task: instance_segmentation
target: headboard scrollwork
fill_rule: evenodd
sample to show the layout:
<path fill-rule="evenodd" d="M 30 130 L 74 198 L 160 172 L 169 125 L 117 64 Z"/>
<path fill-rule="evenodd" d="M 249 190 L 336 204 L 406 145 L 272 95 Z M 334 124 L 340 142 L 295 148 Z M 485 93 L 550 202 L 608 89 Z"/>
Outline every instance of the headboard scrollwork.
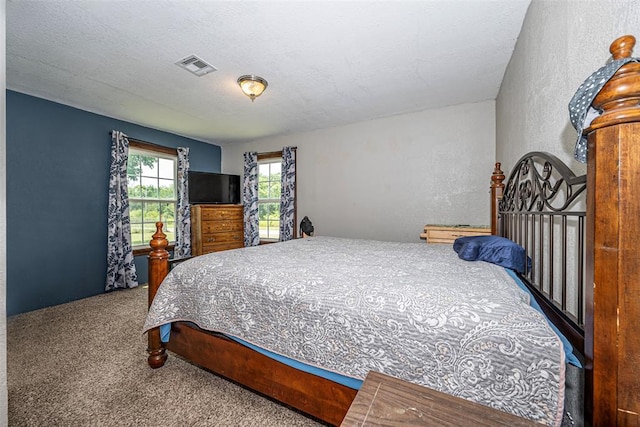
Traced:
<path fill-rule="evenodd" d="M 586 175 L 577 176 L 561 161 L 556 157 L 550 154 L 541 152 L 532 152 L 521 158 L 514 168 L 506 185 L 503 197 L 499 204 L 499 212 L 541 212 L 545 211 L 562 212 L 574 207 L 575 202 L 580 194 L 586 190 Z"/>

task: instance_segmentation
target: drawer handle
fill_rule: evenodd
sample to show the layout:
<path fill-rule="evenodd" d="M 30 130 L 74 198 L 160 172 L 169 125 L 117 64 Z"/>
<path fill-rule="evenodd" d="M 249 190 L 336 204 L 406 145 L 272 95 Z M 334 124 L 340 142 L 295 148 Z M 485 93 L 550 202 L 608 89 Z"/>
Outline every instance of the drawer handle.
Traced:
<path fill-rule="evenodd" d="M 207 241 L 208 243 L 215 242 L 216 239 L 213 237 L 211 237 L 207 239 Z"/>
<path fill-rule="evenodd" d="M 241 238 L 241 236 L 239 235 L 235 235 L 232 237 L 236 240 L 240 240 Z"/>

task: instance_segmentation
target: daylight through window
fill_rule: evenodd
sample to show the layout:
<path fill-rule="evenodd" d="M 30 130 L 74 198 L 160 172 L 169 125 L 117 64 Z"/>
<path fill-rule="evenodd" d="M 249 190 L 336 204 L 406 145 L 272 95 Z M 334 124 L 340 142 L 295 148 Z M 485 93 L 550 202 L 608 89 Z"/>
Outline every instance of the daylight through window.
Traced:
<path fill-rule="evenodd" d="M 155 225 L 156 221 L 162 221 L 164 225 L 163 231 L 170 243 L 175 241 L 175 224 L 177 197 L 176 186 L 177 156 L 134 148 L 130 148 L 127 167 L 128 183 L 128 192 L 130 208 L 131 238 L 133 246 L 147 246 L 156 230 Z"/>
<path fill-rule="evenodd" d="M 281 171 L 282 159 L 270 159 L 259 162 L 258 167 L 259 172 L 258 177 L 258 202 L 259 224 L 259 235 L 262 240 L 279 240 L 280 220 Z"/>

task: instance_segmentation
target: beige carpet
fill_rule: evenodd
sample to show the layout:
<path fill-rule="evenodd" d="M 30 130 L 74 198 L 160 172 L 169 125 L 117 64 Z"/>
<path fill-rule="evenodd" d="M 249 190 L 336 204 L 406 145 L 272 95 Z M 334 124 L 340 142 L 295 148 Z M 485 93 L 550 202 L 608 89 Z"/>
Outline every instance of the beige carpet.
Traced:
<path fill-rule="evenodd" d="M 164 368 L 153 370 L 146 365 L 146 335 L 140 334 L 146 310 L 146 288 L 119 291 L 11 317 L 7 321 L 7 338 L 9 421 L 11 426 L 296 426 L 320 426 L 315 421 L 202 370 L 171 354 Z"/>

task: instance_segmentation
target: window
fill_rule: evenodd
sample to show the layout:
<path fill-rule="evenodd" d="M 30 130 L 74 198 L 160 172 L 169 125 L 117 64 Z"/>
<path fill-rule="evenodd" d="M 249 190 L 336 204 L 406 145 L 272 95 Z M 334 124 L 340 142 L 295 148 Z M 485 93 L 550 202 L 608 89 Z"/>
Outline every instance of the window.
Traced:
<path fill-rule="evenodd" d="M 175 242 L 176 229 L 175 224 L 177 200 L 176 182 L 177 178 L 177 155 L 173 149 L 152 148 L 154 145 L 130 141 L 127 169 L 131 232 L 132 246 L 137 247 L 148 247 L 150 241 L 156 230 L 155 223 L 162 220 L 164 226 L 163 231 L 170 243 Z"/>
<path fill-rule="evenodd" d="M 261 240 L 269 241 L 270 240 L 275 241 L 279 240 L 280 220 L 281 171 L 281 166 L 282 162 L 281 158 L 271 158 L 258 161 L 258 205 L 259 227 L 259 235 Z"/>

